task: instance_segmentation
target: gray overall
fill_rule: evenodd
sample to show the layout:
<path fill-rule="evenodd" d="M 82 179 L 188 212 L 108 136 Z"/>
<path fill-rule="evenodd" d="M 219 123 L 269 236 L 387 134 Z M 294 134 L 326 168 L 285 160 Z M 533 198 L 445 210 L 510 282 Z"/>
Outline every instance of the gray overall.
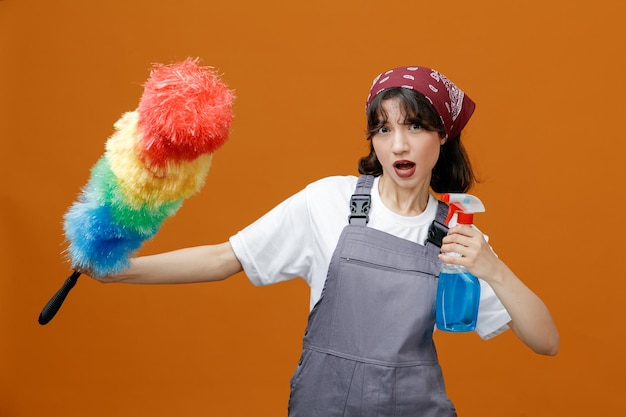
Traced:
<path fill-rule="evenodd" d="M 444 383 L 432 336 L 435 320 L 434 310 L 437 281 L 440 265 L 437 256 L 440 248 L 429 242 L 421 245 L 365 226 L 373 177 L 361 176 L 351 202 L 352 206 L 359 206 L 362 216 L 351 216 L 350 224 L 344 228 L 332 257 L 322 296 L 311 312 L 303 341 L 302 357 L 291 380 L 289 407 L 289 417 L 384 417 L 449 417 L 456 416 L 455 409 L 445 393 Z M 436 221 L 443 223 L 447 212 L 447 205 L 440 203 Z"/>

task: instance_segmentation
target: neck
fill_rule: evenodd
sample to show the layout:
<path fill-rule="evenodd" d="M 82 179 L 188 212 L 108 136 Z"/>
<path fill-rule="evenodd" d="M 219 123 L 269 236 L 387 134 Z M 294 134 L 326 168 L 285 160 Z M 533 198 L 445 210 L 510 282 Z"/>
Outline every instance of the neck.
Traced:
<path fill-rule="evenodd" d="M 379 178 L 378 189 L 381 199 L 387 208 L 400 215 L 405 216 L 417 216 L 424 212 L 427 206 L 429 199 L 429 182 L 422 183 L 415 186 L 407 187 L 403 187 L 383 175 Z"/>

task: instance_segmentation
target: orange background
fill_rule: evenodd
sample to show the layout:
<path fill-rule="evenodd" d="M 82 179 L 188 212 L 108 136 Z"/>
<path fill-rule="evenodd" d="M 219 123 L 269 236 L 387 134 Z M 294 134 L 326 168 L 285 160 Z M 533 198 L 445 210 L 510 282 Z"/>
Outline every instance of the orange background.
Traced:
<path fill-rule="evenodd" d="M 255 289 L 242 274 L 217 284 L 155 287 L 101 284 L 82 277 L 56 318 L 45 327 L 36 323 L 39 311 L 70 273 L 63 257 L 62 216 L 85 183 L 119 115 L 136 107 L 151 64 L 178 61 L 192 55 L 217 68 L 237 95 L 234 126 L 229 142 L 217 153 L 205 188 L 164 224 L 158 236 L 143 247 L 142 254 L 223 241 L 312 180 L 334 174 L 355 174 L 358 157 L 365 154 L 363 103 L 373 76 L 393 66 L 418 64 L 435 67 L 457 83 L 479 104 L 464 138 L 483 182 L 472 191 L 486 203 L 487 213 L 476 219 L 498 253 L 549 305 L 562 335 L 561 352 L 554 358 L 535 356 L 509 333 L 485 343 L 475 335 L 436 334 L 448 390 L 461 416 L 614 416 L 623 406 L 625 365 L 622 341 L 626 289 L 623 256 L 625 65 L 625 3 L 621 0 L 504 2 L 500 0 L 425 2 L 353 0 L 284 1 L 200 0 L 159 1 L 0 0 L 0 121 L 2 190 L 0 194 L 0 417 L 64 416 L 285 416 L 289 379 L 296 362 L 307 314 L 308 290 L 302 280 Z"/>

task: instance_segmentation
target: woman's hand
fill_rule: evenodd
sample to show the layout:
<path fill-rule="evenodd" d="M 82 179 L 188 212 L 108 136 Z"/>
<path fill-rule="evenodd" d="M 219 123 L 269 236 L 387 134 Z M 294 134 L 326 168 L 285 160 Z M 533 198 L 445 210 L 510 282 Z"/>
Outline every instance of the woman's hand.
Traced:
<path fill-rule="evenodd" d="M 489 282 L 491 277 L 497 274 L 497 271 L 500 266 L 500 261 L 491 249 L 482 233 L 469 225 L 458 225 L 449 229 L 448 234 L 442 241 L 440 260 L 445 263 L 464 266 L 471 273 L 477 277 Z M 451 253 L 456 253 L 462 256 L 455 256 Z"/>

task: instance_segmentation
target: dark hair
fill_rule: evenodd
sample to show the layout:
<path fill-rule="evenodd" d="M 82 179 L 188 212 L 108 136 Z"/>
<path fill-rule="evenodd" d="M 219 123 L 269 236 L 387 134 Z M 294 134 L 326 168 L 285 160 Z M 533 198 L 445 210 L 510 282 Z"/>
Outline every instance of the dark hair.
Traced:
<path fill-rule="evenodd" d="M 358 170 L 360 174 L 379 176 L 383 173 L 382 167 L 376 156 L 371 139 L 386 122 L 387 116 L 382 106 L 382 102 L 387 99 L 396 98 L 400 100 L 400 106 L 408 121 L 419 124 L 426 130 L 438 132 L 441 138 L 446 136 L 443 123 L 436 110 L 424 95 L 411 89 L 395 87 L 383 91 L 373 98 L 366 111 L 367 117 L 367 139 L 370 143 L 370 153 L 359 160 Z M 441 146 L 439 158 L 433 170 L 430 186 L 436 193 L 453 192 L 465 192 L 469 190 L 476 180 L 469 158 L 460 140 L 460 134 L 455 137 L 450 138 Z"/>

